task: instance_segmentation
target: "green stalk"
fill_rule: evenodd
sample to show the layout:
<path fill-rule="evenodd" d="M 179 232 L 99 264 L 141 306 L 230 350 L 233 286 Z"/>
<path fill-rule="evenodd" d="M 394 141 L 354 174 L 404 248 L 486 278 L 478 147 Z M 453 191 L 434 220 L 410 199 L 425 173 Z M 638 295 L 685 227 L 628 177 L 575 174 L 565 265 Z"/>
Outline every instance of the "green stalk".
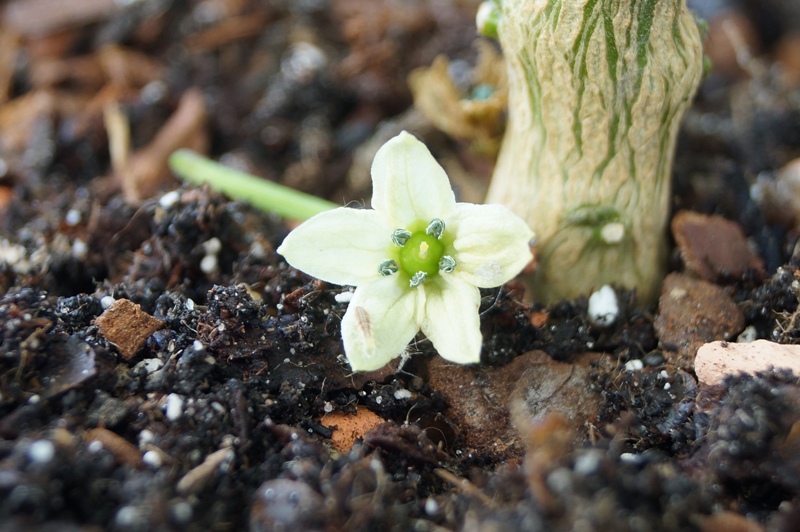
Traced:
<path fill-rule="evenodd" d="M 528 283 L 534 299 L 547 303 L 588 293 L 606 284 L 637 290 L 640 302 L 652 302 L 659 293 L 667 256 L 666 225 L 669 211 L 673 154 L 679 124 L 701 80 L 703 60 L 700 33 L 684 0 L 495 0 L 490 6 L 498 11 L 496 30 L 506 59 L 509 76 L 509 121 L 486 202 L 504 204 L 524 219 L 537 234 L 537 268 Z"/>
<path fill-rule="evenodd" d="M 169 157 L 169 166 L 179 177 L 197 185 L 208 183 L 212 188 L 235 199 L 245 201 L 266 212 L 274 213 L 283 217 L 302 221 L 322 212 L 341 206 L 320 198 L 222 165 L 189 150 L 178 150 Z"/>

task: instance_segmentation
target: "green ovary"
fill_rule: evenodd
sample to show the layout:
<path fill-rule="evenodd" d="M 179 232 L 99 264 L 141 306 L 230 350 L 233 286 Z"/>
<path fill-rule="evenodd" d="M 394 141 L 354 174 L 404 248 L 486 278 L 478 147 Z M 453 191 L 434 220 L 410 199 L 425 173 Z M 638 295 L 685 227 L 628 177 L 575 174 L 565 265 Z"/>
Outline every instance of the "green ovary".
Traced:
<path fill-rule="evenodd" d="M 433 236 L 422 232 L 415 232 L 400 250 L 399 257 L 400 268 L 409 276 L 412 276 L 418 272 L 423 272 L 429 276 L 436 274 L 439 270 L 439 262 L 444 253 L 444 246 L 442 242 Z"/>

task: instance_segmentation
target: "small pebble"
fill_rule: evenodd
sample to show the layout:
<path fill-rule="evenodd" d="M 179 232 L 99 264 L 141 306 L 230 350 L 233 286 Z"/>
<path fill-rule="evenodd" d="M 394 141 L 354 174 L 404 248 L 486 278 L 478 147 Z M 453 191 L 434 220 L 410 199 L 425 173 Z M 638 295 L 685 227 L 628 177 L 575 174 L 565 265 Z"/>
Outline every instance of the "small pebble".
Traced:
<path fill-rule="evenodd" d="M 160 455 L 154 451 L 148 451 L 144 453 L 142 459 L 143 463 L 148 466 L 155 469 L 159 468 L 162 464 L 162 460 Z"/>
<path fill-rule="evenodd" d="M 657 367 L 663 365 L 665 361 L 664 357 L 662 353 L 658 351 L 652 351 L 643 357 L 643 362 L 645 366 L 652 367 Z"/>
<path fill-rule="evenodd" d="M 161 196 L 159 200 L 159 204 L 162 208 L 167 209 L 173 206 L 179 201 L 180 197 L 180 192 L 177 190 L 173 190 Z"/>
<path fill-rule="evenodd" d="M 89 250 L 88 246 L 85 242 L 80 239 L 75 239 L 72 245 L 72 256 L 77 259 L 82 260 L 86 258 Z"/>
<path fill-rule="evenodd" d="M 189 523 L 193 515 L 193 510 L 191 504 L 185 501 L 180 501 L 173 505 L 171 511 L 173 519 L 179 524 L 184 524 Z"/>
<path fill-rule="evenodd" d="M 207 275 L 211 274 L 217 271 L 218 267 L 218 259 L 216 255 L 206 255 L 201 259 L 200 264 L 200 270 Z"/>
<path fill-rule="evenodd" d="M 55 446 L 50 440 L 38 440 L 33 442 L 28 449 L 28 457 L 34 462 L 40 464 L 45 464 L 50 462 L 55 455 Z"/>
<path fill-rule="evenodd" d="M 353 294 L 354 293 L 350 291 L 346 291 L 336 294 L 334 297 L 335 301 L 339 303 L 348 303 L 352 300 Z"/>
<path fill-rule="evenodd" d="M 412 395 L 410 391 L 405 389 L 399 389 L 394 392 L 394 395 L 395 399 L 400 400 L 409 399 Z"/>
<path fill-rule="evenodd" d="M 601 461 L 602 453 L 589 450 L 585 453 L 578 456 L 575 461 L 574 468 L 575 473 L 582 476 L 587 476 L 596 472 L 599 468 Z"/>
<path fill-rule="evenodd" d="M 630 371 L 630 372 L 642 370 L 644 366 L 642 360 L 638 359 L 633 359 L 625 363 L 625 367 L 626 371 Z"/>
<path fill-rule="evenodd" d="M 749 325 L 741 332 L 737 338 L 737 343 L 749 343 L 753 342 L 758 339 L 758 334 L 755 326 Z"/>
<path fill-rule="evenodd" d="M 165 412 L 167 418 L 172 421 L 179 419 L 183 413 L 184 399 L 179 395 L 172 393 L 167 396 Z"/>
<path fill-rule="evenodd" d="M 65 218 L 65 222 L 68 226 L 73 227 L 79 224 L 81 221 L 82 216 L 80 211 L 76 209 L 71 209 L 66 213 Z"/>
<path fill-rule="evenodd" d="M 600 327 L 605 327 L 613 324 L 616 320 L 619 313 L 619 307 L 616 293 L 612 287 L 608 285 L 604 286 L 590 295 L 588 305 L 588 313 L 590 320 Z"/>
<path fill-rule="evenodd" d="M 157 358 L 149 358 L 141 361 L 142 366 L 147 374 L 151 374 L 160 369 L 164 366 L 164 362 Z"/>
<path fill-rule="evenodd" d="M 427 515 L 431 516 L 435 516 L 439 511 L 439 504 L 433 498 L 428 498 L 425 502 L 424 508 Z"/>
<path fill-rule="evenodd" d="M 620 453 L 620 460 L 624 463 L 632 464 L 636 464 L 640 462 L 641 458 L 640 454 L 630 453 Z"/>
<path fill-rule="evenodd" d="M 222 248 L 222 243 L 218 238 L 214 237 L 206 241 L 203 245 L 205 252 L 209 255 L 215 255 L 219 253 Z"/>
<path fill-rule="evenodd" d="M 144 524 L 145 519 L 140 510 L 140 509 L 133 506 L 122 506 L 117 512 L 115 516 L 115 524 L 121 528 L 127 529 L 128 528 L 139 528 Z"/>
<path fill-rule="evenodd" d="M 88 443 L 87 448 L 90 453 L 95 454 L 103 450 L 103 443 L 97 440 L 93 440 Z"/>
<path fill-rule="evenodd" d="M 155 438 L 155 434 L 151 431 L 147 429 L 143 429 L 139 434 L 139 445 L 142 446 L 152 442 Z"/>
<path fill-rule="evenodd" d="M 140 93 L 140 98 L 142 102 L 148 105 L 153 105 L 163 100 L 169 90 L 167 86 L 162 80 L 155 80 L 146 84 L 142 89 Z M 176 197 L 172 204 L 176 203 L 180 193 L 176 190 L 163 195 L 160 204 L 164 201 L 164 197 L 174 194 Z M 139 0 L 117 0 L 120 5 L 128 5 L 136 3 Z"/>

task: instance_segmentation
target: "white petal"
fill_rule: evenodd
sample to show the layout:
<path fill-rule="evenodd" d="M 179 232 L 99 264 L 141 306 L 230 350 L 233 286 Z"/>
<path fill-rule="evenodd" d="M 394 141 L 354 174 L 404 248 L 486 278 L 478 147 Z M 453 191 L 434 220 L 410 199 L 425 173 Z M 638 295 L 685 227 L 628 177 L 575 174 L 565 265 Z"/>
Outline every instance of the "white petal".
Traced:
<path fill-rule="evenodd" d="M 290 265 L 310 275 L 331 283 L 341 285 L 359 285 L 381 276 L 378 269 L 391 245 L 391 234 L 394 228 L 389 228 L 384 217 L 375 211 L 346 208 L 337 208 L 314 216 L 300 225 L 287 235 L 277 252 L 284 256 Z"/>
<path fill-rule="evenodd" d="M 420 327 L 423 332 L 432 342 L 438 353 L 445 359 L 462 364 L 479 363 L 482 344 L 479 319 L 480 292 L 476 287 L 465 281 L 448 274 L 442 274 L 440 282 L 423 285 L 425 290 L 425 313 L 421 320 Z"/>
<path fill-rule="evenodd" d="M 444 218 L 450 215 L 455 207 L 455 197 L 446 173 L 433 157 L 425 145 L 407 132 L 402 132 L 384 144 L 377 152 L 372 165 L 373 192 L 372 203 L 373 208 L 384 213 L 394 223 L 403 228 L 414 221 L 422 221 L 426 223 L 435 218 Z"/>
<path fill-rule="evenodd" d="M 357 288 L 342 321 L 342 336 L 346 355 L 353 371 L 369 371 L 381 368 L 402 352 L 418 331 L 415 312 L 420 291 L 411 289 L 396 276 L 386 276 Z"/>
<path fill-rule="evenodd" d="M 459 203 L 450 225 L 455 237 L 453 245 L 457 264 L 454 274 L 480 288 L 486 288 L 498 286 L 513 278 L 532 260 L 530 242 L 534 235 L 526 223 L 504 206 L 496 205 L 479 205 L 464 203 Z"/>

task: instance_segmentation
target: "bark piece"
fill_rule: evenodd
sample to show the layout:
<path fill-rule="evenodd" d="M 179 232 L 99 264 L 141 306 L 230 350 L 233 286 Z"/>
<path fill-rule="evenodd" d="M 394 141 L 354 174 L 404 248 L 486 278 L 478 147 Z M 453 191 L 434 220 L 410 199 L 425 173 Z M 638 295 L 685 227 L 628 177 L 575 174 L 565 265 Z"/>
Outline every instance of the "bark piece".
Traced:
<path fill-rule="evenodd" d="M 149 144 L 132 155 L 126 166 L 121 172 L 121 184 L 126 201 L 135 204 L 153 196 L 161 189 L 173 182 L 167 163 L 169 156 L 175 151 L 182 148 L 192 149 L 201 153 L 206 151 L 209 142 L 205 131 L 206 117 L 206 107 L 202 93 L 199 89 L 193 88 L 186 91 L 181 98 L 177 109 Z"/>
<path fill-rule="evenodd" d="M 229 448 L 223 448 L 208 455 L 202 463 L 185 474 L 176 485 L 176 489 L 177 493 L 184 496 L 198 493 L 203 489 L 212 478 L 215 472 L 223 470 L 224 464 L 233 460 L 235 453 L 233 449 Z"/>
<path fill-rule="evenodd" d="M 61 0 L 16 0 L 7 4 L 3 12 L 3 20 L 10 28 L 26 37 L 39 37 L 51 34 L 60 30 L 81 26 L 102 20 L 107 18 L 120 10 L 123 4 L 112 0 L 74 0 L 66 3 Z"/>
<path fill-rule="evenodd" d="M 143 311 L 139 305 L 126 299 L 121 299 L 116 301 L 103 312 L 94 322 L 99 328 L 102 335 L 111 343 L 119 349 L 120 353 L 125 360 L 130 360 L 143 348 L 148 337 L 164 326 L 164 322 L 155 318 Z"/>
<path fill-rule="evenodd" d="M 87 432 L 84 438 L 87 442 L 92 441 L 98 441 L 105 446 L 120 463 L 126 464 L 137 468 L 142 465 L 142 454 L 138 448 L 121 436 L 112 431 L 104 428 L 95 428 Z"/>

